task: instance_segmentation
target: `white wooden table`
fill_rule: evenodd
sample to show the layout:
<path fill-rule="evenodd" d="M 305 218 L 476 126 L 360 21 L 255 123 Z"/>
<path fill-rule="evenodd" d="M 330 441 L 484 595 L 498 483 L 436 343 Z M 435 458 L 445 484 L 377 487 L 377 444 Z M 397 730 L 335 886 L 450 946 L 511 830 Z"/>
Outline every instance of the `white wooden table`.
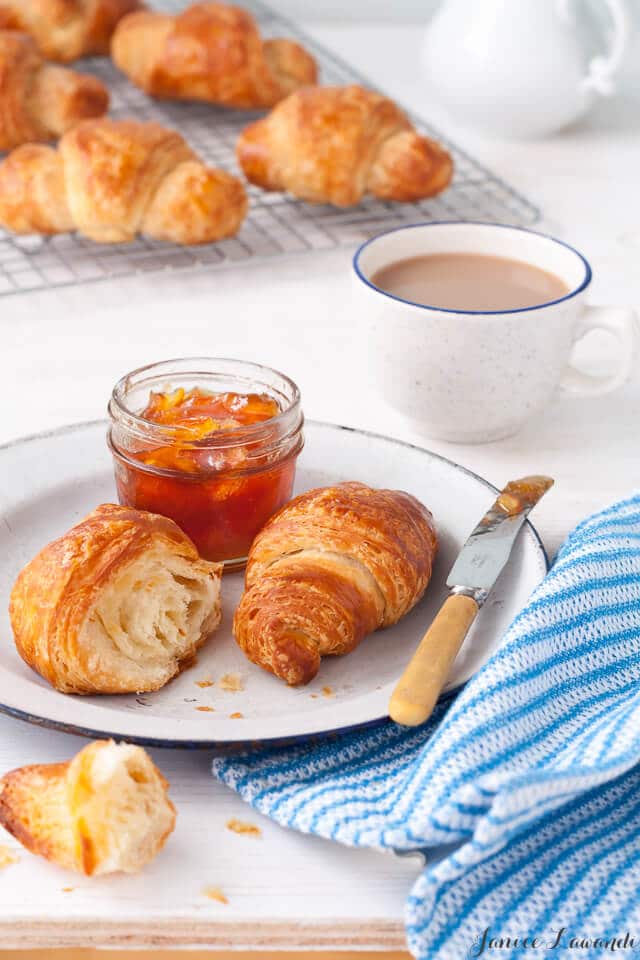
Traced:
<path fill-rule="evenodd" d="M 0 301 L 0 358 L 5 414 L 0 421 L 0 442 L 65 423 L 102 416 L 110 389 L 121 373 L 152 360 L 195 354 L 236 356 L 272 364 L 289 372 L 300 383 L 308 416 L 359 426 L 427 445 L 500 484 L 511 476 L 535 470 L 553 475 L 558 483 L 536 512 L 535 521 L 552 554 L 576 520 L 640 483 L 640 374 L 616 395 L 592 400 L 561 399 L 517 437 L 487 446 L 452 446 L 423 439 L 378 400 L 363 364 L 364 348 L 357 338 L 347 250 L 208 275 L 155 278 Z M 207 752 L 155 751 L 154 757 L 170 781 L 179 813 L 177 830 L 162 855 L 140 877 L 87 880 L 64 873 L 22 851 L 20 862 L 0 872 L 0 947 L 80 945 L 194 945 L 285 948 L 397 949 L 404 945 L 402 907 L 418 869 L 417 861 L 351 849 L 287 832 L 249 811 L 233 794 L 211 781 Z M 591 301 L 640 305 L 640 212 L 637 146 L 640 130 L 640 105 L 631 92 L 599 108 L 585 125 L 540 144 L 508 144 L 485 140 L 446 123 L 421 87 L 415 62 L 421 30 L 412 26 L 322 25 L 310 29 L 411 108 L 441 124 L 468 149 L 539 204 L 546 214 L 545 226 L 583 249 L 596 269 Z M 0 717 L 0 769 L 69 757 L 83 744 L 77 739 Z M 579 352 L 580 362 L 594 373 L 610 362 L 608 342 L 594 334 Z M 224 825 L 233 816 L 259 824 L 263 832 L 259 839 L 232 834 Z M 202 895 L 206 886 L 220 886 L 230 901 L 225 906 Z"/>

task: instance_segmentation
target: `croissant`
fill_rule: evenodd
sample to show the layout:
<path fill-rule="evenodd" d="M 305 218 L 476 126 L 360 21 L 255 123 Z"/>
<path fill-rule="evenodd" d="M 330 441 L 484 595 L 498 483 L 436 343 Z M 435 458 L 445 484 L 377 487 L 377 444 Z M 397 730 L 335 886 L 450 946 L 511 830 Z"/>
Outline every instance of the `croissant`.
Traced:
<path fill-rule="evenodd" d="M 101 505 L 59 539 L 49 544 L 20 572 L 11 594 L 9 612 L 17 649 L 24 661 L 60 692 L 81 694 L 142 692 L 159 689 L 193 661 L 194 654 L 221 620 L 220 593 L 221 564 L 201 560 L 191 540 L 168 518 L 112 504 Z"/>
<path fill-rule="evenodd" d="M 0 30 L 0 151 L 6 151 L 29 141 L 44 141 L 57 138 L 84 118 L 103 116 L 108 109 L 109 95 L 105 86 L 95 77 L 45 62 L 39 54 L 35 43 L 29 35 L 16 31 Z"/>
<path fill-rule="evenodd" d="M 248 180 L 266 190 L 286 191 L 306 201 L 346 207 L 359 203 L 365 194 L 370 193 L 385 200 L 414 201 L 435 195 L 449 184 L 453 170 L 452 158 L 440 144 L 417 133 L 406 115 L 390 99 L 356 85 L 344 87 L 310 87 L 293 93 L 273 109 L 269 115 L 248 126 L 241 134 L 237 144 L 237 159 Z"/>
<path fill-rule="evenodd" d="M 0 779 L 0 824 L 30 851 L 66 868 L 88 875 L 98 875 L 116 872 L 136 873 L 159 852 L 175 825 L 175 810 L 167 795 L 168 784 L 142 747 L 98 740 L 86 746 L 69 762 L 27 766 L 13 770 Z"/>
<path fill-rule="evenodd" d="M 414 497 L 401 491 L 373 489 L 361 483 L 348 482 L 309 491 L 291 501 L 272 518 L 254 540 L 247 561 L 245 590 L 234 618 L 234 637 L 248 658 L 293 686 L 307 683 L 317 674 L 322 656 L 346 654 L 354 650 L 369 632 L 396 623 L 418 602 L 428 584 L 437 547 L 437 539 L 431 513 Z"/>
<path fill-rule="evenodd" d="M 118 21 L 125 15 L 141 8 L 140 0 L 0 0 L 0 28 L 24 30 L 33 36 L 41 52 L 47 59 L 64 62 L 91 55 L 108 54 L 111 37 Z"/>
<path fill-rule="evenodd" d="M 316 62 L 299 44 L 287 39 L 262 40 L 254 19 L 247 11 L 220 3 L 195 3 L 176 17 L 153 12 L 134 13 L 124 18 L 115 31 L 112 43 L 112 56 L 115 63 L 133 82 L 147 93 L 158 98 L 200 100 L 237 108 L 270 107 L 298 87 L 317 82 Z"/>
<path fill-rule="evenodd" d="M 0 165 L 0 225 L 18 234 L 56 234 L 75 230 L 100 243 L 131 242 L 139 232 L 156 239 L 182 244 L 209 243 L 237 233 L 247 211 L 247 195 L 240 180 L 223 171 L 205 166 L 178 133 L 155 124 L 103 119 L 83 121 L 63 136 L 57 149 L 29 143 L 15 149 Z"/>

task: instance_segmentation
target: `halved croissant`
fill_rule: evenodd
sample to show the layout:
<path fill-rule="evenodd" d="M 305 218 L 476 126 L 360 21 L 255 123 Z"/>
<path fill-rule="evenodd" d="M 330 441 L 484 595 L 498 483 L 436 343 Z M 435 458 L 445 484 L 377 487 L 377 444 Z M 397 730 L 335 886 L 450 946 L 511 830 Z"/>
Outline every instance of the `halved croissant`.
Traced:
<path fill-rule="evenodd" d="M 108 54 L 112 34 L 118 22 L 124 15 L 141 8 L 141 0 L 0 0 L 0 28 L 24 30 L 32 35 L 43 55 L 48 59 L 63 62 L 69 62 L 80 57 L 98 54 Z"/>
<path fill-rule="evenodd" d="M 452 157 L 440 144 L 416 132 L 408 118 L 392 100 L 356 85 L 342 87 L 309 87 L 293 93 L 273 109 L 269 115 L 248 126 L 241 134 L 237 144 L 237 158 L 248 180 L 266 190 L 287 191 L 303 200 L 345 207 L 358 204 L 367 192 L 386 200 L 413 201 L 436 195 L 450 183 L 453 169 Z"/>
<path fill-rule="evenodd" d="M 197 244 L 213 242 L 237 233 L 247 211 L 247 195 L 239 179 L 219 169 L 204 166 L 179 133 L 156 124 L 102 119 L 83 121 L 63 136 L 57 149 L 29 143 L 15 149 L 0 165 L 0 225 L 18 234 L 53 234 L 75 230 L 100 243 L 122 243 L 132 241 L 138 233 L 180 244 Z"/>
<path fill-rule="evenodd" d="M 102 116 L 108 110 L 109 94 L 106 87 L 96 77 L 44 62 L 32 38 L 26 33 L 0 29 L 0 150 L 5 151 L 31 141 L 45 141 L 57 138 L 83 119 Z"/>
<path fill-rule="evenodd" d="M 201 560 L 193 543 L 171 519 L 110 503 L 100 506 L 58 540 L 49 544 L 21 571 L 12 590 L 9 611 L 17 649 L 23 660 L 60 692 L 83 694 L 140 692 L 158 690 L 192 661 L 195 653 L 221 621 L 220 584 L 222 565 Z"/>
<path fill-rule="evenodd" d="M 167 795 L 168 784 L 142 747 L 97 740 L 85 747 L 69 762 L 27 766 L 13 770 L 0 779 L 0 824 L 30 851 L 66 868 L 88 875 L 98 875 L 116 872 L 136 873 L 159 852 L 175 825 L 175 810 Z"/>
<path fill-rule="evenodd" d="M 257 24 L 251 14 L 241 8 L 215 2 L 195 3 L 177 16 L 145 11 L 127 16 L 120 23 L 113 36 L 112 55 L 114 62 L 133 82 L 147 93 L 158 98 L 200 100 L 240 108 L 270 107 L 299 86 L 316 83 L 317 71 L 314 59 L 298 44 L 288 39 L 261 39 Z"/>
<path fill-rule="evenodd" d="M 246 572 L 246 589 L 234 617 L 234 636 L 249 659 L 292 685 L 306 684 L 317 674 L 322 655 L 350 653 L 368 633 L 396 622 L 410 610 L 421 597 L 429 581 L 438 542 L 431 514 L 415 497 L 400 491 L 373 489 L 361 483 L 347 482 L 303 493 L 280 510 L 256 537 L 250 550 Z"/>

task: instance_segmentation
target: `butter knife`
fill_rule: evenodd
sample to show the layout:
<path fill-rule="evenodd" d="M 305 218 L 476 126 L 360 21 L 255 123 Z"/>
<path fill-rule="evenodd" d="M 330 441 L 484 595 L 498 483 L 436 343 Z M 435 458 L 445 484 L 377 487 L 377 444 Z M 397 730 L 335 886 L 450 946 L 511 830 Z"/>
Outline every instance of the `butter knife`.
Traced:
<path fill-rule="evenodd" d="M 545 476 L 529 476 L 508 482 L 490 509 L 480 521 L 463 546 L 447 578 L 450 593 L 425 635 L 395 688 L 389 703 L 389 716 L 397 723 L 408 726 L 416 726 L 426 721 L 431 714 L 449 675 L 451 667 L 472 624 L 508 560 L 519 531 L 531 510 L 553 484 L 553 480 Z"/>

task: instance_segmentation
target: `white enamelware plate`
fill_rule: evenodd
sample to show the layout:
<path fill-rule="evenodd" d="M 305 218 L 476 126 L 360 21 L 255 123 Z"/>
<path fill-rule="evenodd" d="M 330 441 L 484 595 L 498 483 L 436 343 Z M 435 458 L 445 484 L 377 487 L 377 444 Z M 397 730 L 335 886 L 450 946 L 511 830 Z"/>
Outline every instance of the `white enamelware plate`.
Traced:
<path fill-rule="evenodd" d="M 11 587 L 20 569 L 48 542 L 64 533 L 99 503 L 116 500 L 111 460 L 105 441 L 106 425 L 103 421 L 76 425 L 0 447 L 0 710 L 33 723 L 93 737 L 111 736 L 145 744 L 233 749 L 243 744 L 315 737 L 378 722 L 386 718 L 388 701 L 395 683 L 446 595 L 445 580 L 461 545 L 495 498 L 495 488 L 469 471 L 426 450 L 374 434 L 317 422 L 306 422 L 306 444 L 298 465 L 296 492 L 344 480 L 360 480 L 374 486 L 403 489 L 415 495 L 434 512 L 441 544 L 431 583 L 422 601 L 397 625 L 367 637 L 356 651 L 345 657 L 323 659 L 319 674 L 309 686 L 293 689 L 246 660 L 232 638 L 232 616 L 242 590 L 241 572 L 223 577 L 223 624 L 198 654 L 197 663 L 155 694 L 75 697 L 55 691 L 23 662 L 15 650 L 7 610 Z M 510 559 L 455 662 L 447 689 L 452 690 L 467 681 L 487 660 L 500 643 L 502 635 L 548 569 L 543 545 L 528 522 L 522 529 Z M 243 689 L 232 693 L 217 682 L 227 674 L 239 675 Z M 214 681 L 212 686 L 198 686 L 201 681 Z"/>

